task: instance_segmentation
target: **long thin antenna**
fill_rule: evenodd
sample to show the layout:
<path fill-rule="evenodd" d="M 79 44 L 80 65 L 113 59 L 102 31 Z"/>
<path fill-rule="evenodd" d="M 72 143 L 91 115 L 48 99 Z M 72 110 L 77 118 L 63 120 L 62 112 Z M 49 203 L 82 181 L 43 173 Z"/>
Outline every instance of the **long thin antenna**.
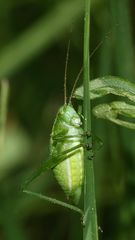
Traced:
<path fill-rule="evenodd" d="M 100 47 L 103 43 L 103 40 L 101 40 L 97 45 L 90 55 L 90 60 L 92 57 Z"/>
<path fill-rule="evenodd" d="M 73 86 L 69 99 L 69 103 L 70 105 L 71 101 L 73 94 L 74 91 L 77 83 L 83 71 L 83 67 L 81 67 L 80 71 L 78 72 L 80 73 L 78 73 Z M 104 42 L 104 40 L 101 40 L 97 45 L 90 55 L 90 58 L 94 57 L 93 56 L 100 47 Z M 112 31 L 108 31 L 104 38 L 105 39 L 107 39 Z M 117 27 L 120 25 L 118 24 L 115 26 Z"/>
<path fill-rule="evenodd" d="M 67 102 L 67 71 L 68 63 L 69 55 L 70 45 L 70 41 L 69 39 L 67 50 L 66 58 L 65 67 L 64 80 L 64 104 L 68 103 Z"/>
<path fill-rule="evenodd" d="M 75 88 L 78 81 L 83 71 L 83 67 L 82 66 L 75 80 L 71 93 L 69 99 L 69 103 L 70 105 L 71 101 Z M 92 52 L 90 56 L 90 58 L 91 58 L 103 43 L 103 41 L 100 41 L 99 43 Z"/>
<path fill-rule="evenodd" d="M 77 83 L 83 71 L 83 67 L 82 66 L 75 80 L 71 93 L 69 99 L 69 103 L 70 105 L 71 101 L 73 94 L 74 91 Z"/>

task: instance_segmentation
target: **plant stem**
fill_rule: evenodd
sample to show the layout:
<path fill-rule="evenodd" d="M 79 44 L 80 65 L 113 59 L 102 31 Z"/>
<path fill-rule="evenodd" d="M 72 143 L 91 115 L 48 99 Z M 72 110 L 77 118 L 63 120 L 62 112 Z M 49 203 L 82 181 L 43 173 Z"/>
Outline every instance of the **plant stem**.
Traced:
<path fill-rule="evenodd" d="M 85 227 L 84 225 L 83 239 L 86 240 L 98 240 L 98 232 L 97 221 L 96 206 L 95 193 L 94 174 L 93 163 L 93 159 L 89 160 L 89 155 L 90 153 L 86 148 L 85 153 L 85 157 L 84 166 L 85 170 L 84 191 L 84 221 Z M 85 9 L 84 30 L 84 82 L 83 80 L 84 88 L 84 101 L 83 105 L 84 117 L 84 131 L 87 132 L 91 132 L 91 106 L 89 92 L 90 69 L 89 54 L 90 50 L 89 52 L 90 26 L 90 0 L 85 0 Z M 92 144 L 92 138 L 85 137 L 85 144 Z"/>
<path fill-rule="evenodd" d="M 1 85 L 0 88 L 1 86 L 0 97 L 0 151 L 2 151 L 4 142 L 5 140 L 5 132 L 6 126 L 7 112 L 8 104 L 9 88 L 9 84 L 8 80 L 5 79 L 1 81 Z"/>

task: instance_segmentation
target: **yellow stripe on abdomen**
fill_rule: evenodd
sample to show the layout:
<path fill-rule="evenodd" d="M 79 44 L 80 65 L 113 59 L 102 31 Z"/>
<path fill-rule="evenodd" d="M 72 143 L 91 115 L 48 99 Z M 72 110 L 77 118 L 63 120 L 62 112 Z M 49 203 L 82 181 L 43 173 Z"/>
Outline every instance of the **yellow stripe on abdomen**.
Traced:
<path fill-rule="evenodd" d="M 76 150 L 75 150 L 73 155 L 65 160 L 59 164 L 53 169 L 54 171 L 55 176 L 58 182 L 68 197 L 73 196 L 75 191 L 82 186 L 84 177 L 84 164 L 83 149 L 82 147 Z"/>

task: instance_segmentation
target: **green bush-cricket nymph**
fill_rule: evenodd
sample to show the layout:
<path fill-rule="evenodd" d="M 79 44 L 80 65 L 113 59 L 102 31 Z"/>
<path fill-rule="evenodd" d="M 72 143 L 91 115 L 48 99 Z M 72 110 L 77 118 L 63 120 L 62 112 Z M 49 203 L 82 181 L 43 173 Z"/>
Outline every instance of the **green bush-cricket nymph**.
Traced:
<path fill-rule="evenodd" d="M 57 165 L 53 170 L 55 176 L 58 182 L 64 191 L 68 198 L 71 198 L 72 201 L 77 204 L 80 198 L 82 185 L 83 185 L 84 175 L 84 158 L 83 147 L 80 147 L 75 150 L 71 151 L 70 150 L 72 147 L 77 146 L 82 143 L 82 137 L 83 131 L 81 127 L 81 121 L 80 117 L 71 105 L 72 104 L 66 104 L 60 108 L 57 115 L 53 126 L 50 144 L 50 148 L 51 156 L 52 158 L 58 155 L 62 152 L 69 149 L 69 153 L 66 154 L 66 159 Z"/>

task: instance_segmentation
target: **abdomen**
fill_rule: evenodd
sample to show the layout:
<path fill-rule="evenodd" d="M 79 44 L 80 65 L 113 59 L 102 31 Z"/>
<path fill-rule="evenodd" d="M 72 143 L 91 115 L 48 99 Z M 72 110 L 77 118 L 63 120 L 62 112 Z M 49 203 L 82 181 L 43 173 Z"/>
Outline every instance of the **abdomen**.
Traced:
<path fill-rule="evenodd" d="M 73 151 L 68 153 L 66 159 L 55 167 L 53 170 L 55 176 L 58 182 L 64 191 L 67 197 L 72 199 L 73 201 L 73 202 L 77 204 L 80 198 L 82 185 L 83 185 L 84 177 L 84 154 L 83 147 L 79 147 L 79 148 Z M 72 144 L 65 141 L 63 144 L 62 149 L 66 149 L 65 150 L 69 149 L 74 146 L 80 144 L 80 142 L 78 141 L 73 141 Z M 70 157 L 68 157 L 69 153 L 70 155 Z"/>

